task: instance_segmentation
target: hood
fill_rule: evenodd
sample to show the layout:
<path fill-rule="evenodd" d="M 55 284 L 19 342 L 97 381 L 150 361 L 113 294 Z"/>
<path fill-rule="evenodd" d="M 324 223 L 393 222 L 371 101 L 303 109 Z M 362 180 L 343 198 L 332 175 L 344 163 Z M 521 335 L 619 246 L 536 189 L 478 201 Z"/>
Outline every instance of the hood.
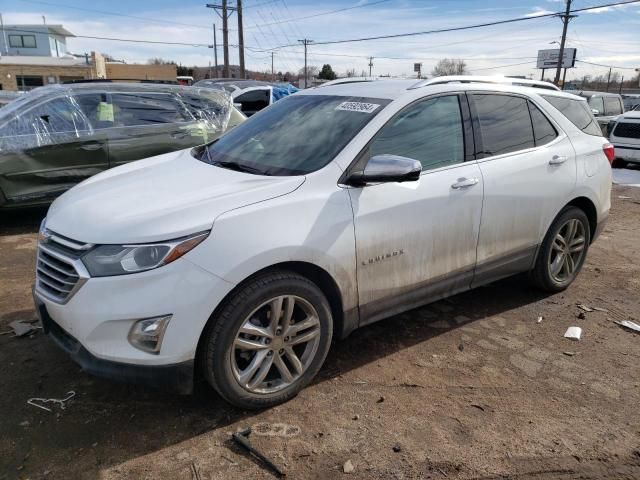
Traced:
<path fill-rule="evenodd" d="M 260 176 L 226 169 L 210 165 L 194 158 L 189 149 L 134 162 L 106 171 L 83 182 L 59 197 L 52 205 L 47 215 L 46 227 L 59 234 L 78 241 L 101 244 L 140 243 L 169 240 L 210 229 L 216 217 L 225 212 L 292 192 L 304 182 L 305 177 Z"/>

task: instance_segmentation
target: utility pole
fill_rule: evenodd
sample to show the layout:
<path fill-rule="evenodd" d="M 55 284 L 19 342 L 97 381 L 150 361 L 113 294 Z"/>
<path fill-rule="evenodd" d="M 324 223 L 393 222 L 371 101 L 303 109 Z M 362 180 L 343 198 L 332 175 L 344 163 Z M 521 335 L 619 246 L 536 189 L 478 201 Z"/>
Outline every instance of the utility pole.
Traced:
<path fill-rule="evenodd" d="M 612 73 L 612 69 L 610 66 L 609 70 L 607 82 L 606 91 L 607 92 L 609 91 L 611 75 Z"/>
<path fill-rule="evenodd" d="M 206 7 L 214 9 L 217 14 L 222 18 L 223 24 L 223 58 L 224 62 L 223 71 L 223 77 L 228 78 L 229 76 L 229 54 L 228 31 L 228 19 L 236 9 L 235 7 L 229 7 L 227 4 L 227 0 L 222 0 L 222 5 L 214 4 L 206 4 Z M 244 59 L 242 55 L 242 60 Z"/>
<path fill-rule="evenodd" d="M 373 60 L 374 57 L 369 57 L 369 75 L 371 78 L 372 74 Z"/>
<path fill-rule="evenodd" d="M 308 88 L 308 78 L 307 57 L 307 46 L 313 42 L 313 40 L 308 39 L 304 38 L 306 39 L 298 40 L 298 41 L 304 45 L 304 71 L 305 85 L 305 89 Z"/>
<path fill-rule="evenodd" d="M 274 66 L 274 53 L 272 50 L 271 55 L 271 81 L 273 82 L 275 81 Z"/>
<path fill-rule="evenodd" d="M 240 72 L 240 76 L 242 79 L 246 78 L 245 69 L 244 46 L 243 22 L 242 11 L 242 0 L 237 0 L 236 9 L 237 7 L 238 31 L 239 55 Z"/>
<path fill-rule="evenodd" d="M 623 85 L 624 79 L 624 74 L 621 78 L 621 80 L 619 86 L 619 92 L 617 93 L 621 94 L 622 92 Z"/>
<path fill-rule="evenodd" d="M 567 30 L 569 21 L 576 16 L 570 14 L 571 8 L 571 4 L 572 0 L 566 0 L 566 7 L 565 14 L 560 16 L 563 21 L 563 29 L 561 41 L 560 45 L 559 56 L 556 71 L 554 82 L 557 85 L 559 85 L 563 61 Z"/>
<path fill-rule="evenodd" d="M 222 9 L 223 31 L 223 56 L 224 60 L 223 75 L 224 79 L 229 77 L 229 56 L 228 33 L 228 20 L 229 16 L 228 13 L 227 0 L 222 0 Z"/>
<path fill-rule="evenodd" d="M 215 77 L 218 78 L 219 76 L 218 65 L 217 48 L 216 27 L 215 22 L 213 25 L 213 34 L 214 42 L 213 46 L 214 50 L 214 59 L 215 73 Z M 211 76 L 210 74 L 210 78 L 212 78 Z"/>

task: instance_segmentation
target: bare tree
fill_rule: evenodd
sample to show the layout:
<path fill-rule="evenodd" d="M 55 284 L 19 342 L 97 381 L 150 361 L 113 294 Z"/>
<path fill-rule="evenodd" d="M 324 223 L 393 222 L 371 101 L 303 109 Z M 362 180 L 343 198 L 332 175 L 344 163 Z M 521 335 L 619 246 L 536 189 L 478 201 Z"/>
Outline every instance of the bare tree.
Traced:
<path fill-rule="evenodd" d="M 355 68 L 351 68 L 346 71 L 345 76 L 349 78 L 354 77 L 356 76 L 356 72 Z"/>
<path fill-rule="evenodd" d="M 468 73 L 466 63 L 461 59 L 450 59 L 446 58 L 439 61 L 434 68 L 431 73 L 434 76 L 457 75 L 463 75 Z"/>
<path fill-rule="evenodd" d="M 151 65 L 162 65 L 166 64 L 171 65 L 176 65 L 176 62 L 171 60 L 166 60 L 159 57 L 155 57 L 148 60 L 147 63 Z"/>
<path fill-rule="evenodd" d="M 308 72 L 308 76 L 310 79 L 317 76 L 320 70 L 319 67 L 310 65 L 307 68 Z M 305 76 L 304 67 L 300 69 L 298 73 L 300 77 L 304 78 Z"/>

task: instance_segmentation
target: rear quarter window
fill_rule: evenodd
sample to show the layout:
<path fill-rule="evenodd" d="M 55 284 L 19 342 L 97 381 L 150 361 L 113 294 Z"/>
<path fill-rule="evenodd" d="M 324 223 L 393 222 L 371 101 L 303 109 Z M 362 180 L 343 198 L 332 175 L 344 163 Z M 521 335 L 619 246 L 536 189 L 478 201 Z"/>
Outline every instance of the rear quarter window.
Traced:
<path fill-rule="evenodd" d="M 589 106 L 586 101 L 564 97 L 560 97 L 548 95 L 542 95 L 542 97 L 558 110 L 572 123 L 583 132 L 595 136 L 602 136 L 602 131 L 595 118 L 591 112 Z"/>

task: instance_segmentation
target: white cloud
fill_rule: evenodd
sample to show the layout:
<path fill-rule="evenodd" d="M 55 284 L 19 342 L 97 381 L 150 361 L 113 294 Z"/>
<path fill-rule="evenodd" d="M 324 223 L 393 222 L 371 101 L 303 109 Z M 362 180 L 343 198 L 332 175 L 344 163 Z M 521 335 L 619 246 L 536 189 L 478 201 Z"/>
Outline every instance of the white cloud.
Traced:
<path fill-rule="evenodd" d="M 464 58 L 471 70 L 498 66 L 495 70 L 478 71 L 484 74 L 503 73 L 539 77 L 540 73 L 535 68 L 535 57 L 539 49 L 550 48 L 549 41 L 558 39 L 562 25 L 554 16 L 481 29 L 367 42 L 329 45 L 310 45 L 309 61 L 313 66 L 328 63 L 340 74 L 351 68 L 368 71 L 368 56 L 374 56 L 374 74 L 413 75 L 413 62 L 423 62 L 423 72 L 430 72 L 437 60 L 445 57 Z M 507 7 L 512 12 L 501 15 L 478 3 L 479 8 L 464 10 L 454 15 L 446 8 L 428 12 L 414 4 L 386 3 L 333 15 L 255 28 L 256 23 L 261 24 L 309 15 L 318 12 L 319 6 L 299 5 L 290 2 L 288 11 L 276 11 L 266 6 L 247 10 L 245 14 L 245 42 L 255 49 L 265 49 L 293 43 L 305 37 L 320 41 L 446 28 L 486 22 L 499 18 L 524 16 L 528 9 L 531 17 L 553 12 L 542 7 Z M 195 7 L 136 12 L 136 16 L 170 20 L 193 26 L 145 22 L 131 18 L 96 15 L 56 9 L 45 13 L 48 23 L 62 24 L 73 33 L 93 36 L 208 44 L 213 42 L 210 23 L 218 20 L 210 9 Z M 594 28 L 594 22 L 604 22 L 606 17 L 593 15 L 587 23 L 584 15 L 571 23 L 569 47 L 578 47 L 578 59 L 608 58 L 605 49 L 612 50 L 611 55 L 634 55 L 640 42 L 640 28 L 621 27 L 621 19 L 612 19 L 617 28 Z M 68 42 L 69 49 L 77 54 L 94 50 L 107 53 L 131 63 L 143 63 L 154 56 L 170 59 L 182 64 L 205 66 L 213 62 L 213 49 L 203 48 L 116 42 L 72 37 Z M 277 71 L 296 71 L 303 66 L 303 50 L 301 45 L 276 52 L 274 65 Z M 271 70 L 270 53 L 246 50 L 247 67 L 253 70 Z M 42 23 L 40 13 L 9 12 L 4 11 L 5 23 Z M 604 68 L 579 64 L 579 68 L 570 71 L 568 77 L 603 73 Z M 630 58 L 626 60 L 587 60 L 597 63 L 633 66 L 638 62 Z M 231 48 L 231 62 L 237 63 L 237 48 Z M 230 43 L 237 44 L 236 30 L 230 32 Z M 222 49 L 219 45 L 218 61 L 222 64 Z M 503 66 L 531 61 L 529 65 Z M 236 28 L 235 16 L 229 26 Z"/>
<path fill-rule="evenodd" d="M 534 7 L 533 12 L 531 12 L 525 15 L 527 17 L 534 17 L 556 13 L 553 11 L 551 11 L 538 6 Z"/>

